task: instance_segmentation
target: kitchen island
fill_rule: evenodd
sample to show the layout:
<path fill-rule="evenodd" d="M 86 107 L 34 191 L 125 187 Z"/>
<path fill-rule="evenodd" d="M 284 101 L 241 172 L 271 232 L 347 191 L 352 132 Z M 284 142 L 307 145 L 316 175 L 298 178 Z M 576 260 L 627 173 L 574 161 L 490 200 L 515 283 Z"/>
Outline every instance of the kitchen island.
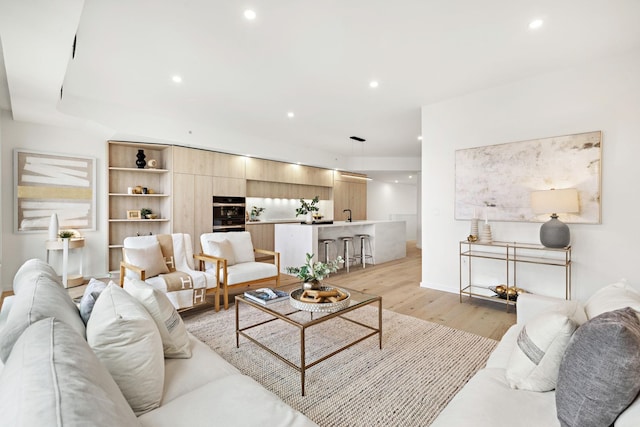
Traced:
<path fill-rule="evenodd" d="M 371 244 L 372 264 L 378 264 L 406 257 L 406 221 L 393 221 L 359 220 L 354 222 L 340 221 L 335 221 L 331 224 L 290 224 L 275 224 L 274 242 L 275 251 L 280 252 L 280 264 L 282 273 L 286 273 L 286 267 L 295 267 L 302 266 L 305 262 L 307 253 L 315 254 L 314 259 L 324 261 L 324 245 L 318 243 L 323 239 L 336 239 L 330 250 L 330 259 L 334 259 L 338 255 L 343 256 L 343 243 L 337 238 L 345 236 L 353 236 L 354 250 L 349 256 L 360 253 L 359 240 L 355 235 L 360 234 L 369 234 Z"/>

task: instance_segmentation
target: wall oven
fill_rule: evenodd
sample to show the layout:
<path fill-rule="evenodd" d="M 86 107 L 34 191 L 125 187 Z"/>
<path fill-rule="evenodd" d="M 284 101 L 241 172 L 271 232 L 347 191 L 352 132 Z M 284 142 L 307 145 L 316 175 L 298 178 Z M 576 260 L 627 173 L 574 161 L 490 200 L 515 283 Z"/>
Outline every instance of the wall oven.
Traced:
<path fill-rule="evenodd" d="M 213 196 L 213 232 L 228 231 L 245 231 L 246 211 L 246 204 L 245 197 Z"/>

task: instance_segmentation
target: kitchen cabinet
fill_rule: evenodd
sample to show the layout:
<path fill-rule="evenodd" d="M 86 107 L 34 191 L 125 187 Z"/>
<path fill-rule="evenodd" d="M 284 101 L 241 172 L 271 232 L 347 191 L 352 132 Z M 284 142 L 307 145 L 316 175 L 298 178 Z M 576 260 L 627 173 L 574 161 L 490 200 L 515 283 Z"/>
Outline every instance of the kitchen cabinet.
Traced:
<path fill-rule="evenodd" d="M 346 209 L 351 209 L 353 220 L 362 220 L 367 219 L 367 181 L 362 179 L 346 177 L 336 171 L 334 174 L 333 199 L 334 203 L 334 220 L 343 220 L 347 218 L 348 214 L 342 211 Z"/>

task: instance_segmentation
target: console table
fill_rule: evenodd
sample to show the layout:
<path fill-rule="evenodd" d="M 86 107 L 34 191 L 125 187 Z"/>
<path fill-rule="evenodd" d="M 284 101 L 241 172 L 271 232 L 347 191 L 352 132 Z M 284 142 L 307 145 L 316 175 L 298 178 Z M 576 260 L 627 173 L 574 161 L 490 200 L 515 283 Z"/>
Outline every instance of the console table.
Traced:
<path fill-rule="evenodd" d="M 85 245 L 84 238 L 64 238 L 66 239 L 48 240 L 45 242 L 46 252 L 46 262 L 49 263 L 50 255 L 51 251 L 62 251 L 62 282 L 65 288 L 81 285 L 84 281 L 83 274 L 83 256 L 82 252 Z M 78 274 L 69 274 L 68 270 L 69 254 L 69 250 L 77 250 L 81 252 L 80 256 L 79 269 Z"/>

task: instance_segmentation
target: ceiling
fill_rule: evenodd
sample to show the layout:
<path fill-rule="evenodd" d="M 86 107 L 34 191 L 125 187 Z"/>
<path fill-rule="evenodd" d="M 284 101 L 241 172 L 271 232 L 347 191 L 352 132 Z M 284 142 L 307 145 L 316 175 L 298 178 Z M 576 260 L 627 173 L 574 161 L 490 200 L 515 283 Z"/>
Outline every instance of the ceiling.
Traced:
<path fill-rule="evenodd" d="M 0 6 L 0 34 L 6 70 L 5 94 L 8 89 L 14 119 L 72 126 L 96 125 L 112 139 L 157 140 L 328 167 L 348 167 L 358 163 L 360 170 L 394 182 L 393 170 L 401 181 L 420 169 L 421 106 L 615 55 L 640 47 L 640 0 L 448 0 L 324 0 L 254 0 L 232 1 L 208 0 L 56 0 L 8 1 Z M 238 136 L 252 142 L 254 153 L 247 153 Z M 535 31 L 527 26 L 536 17 L 545 23 Z M 247 8 L 256 11 L 256 19 L 249 21 L 242 15 Z M 349 136 L 363 137 L 367 142 L 352 141 Z M 379 83 L 377 89 L 368 86 L 373 79 Z M 72 59 L 72 44 L 76 34 L 75 55 Z M 368 164 L 367 159 L 389 159 Z M 0 93 L 0 104 L 8 98 Z M 182 83 L 171 80 L 180 75 Z"/>

